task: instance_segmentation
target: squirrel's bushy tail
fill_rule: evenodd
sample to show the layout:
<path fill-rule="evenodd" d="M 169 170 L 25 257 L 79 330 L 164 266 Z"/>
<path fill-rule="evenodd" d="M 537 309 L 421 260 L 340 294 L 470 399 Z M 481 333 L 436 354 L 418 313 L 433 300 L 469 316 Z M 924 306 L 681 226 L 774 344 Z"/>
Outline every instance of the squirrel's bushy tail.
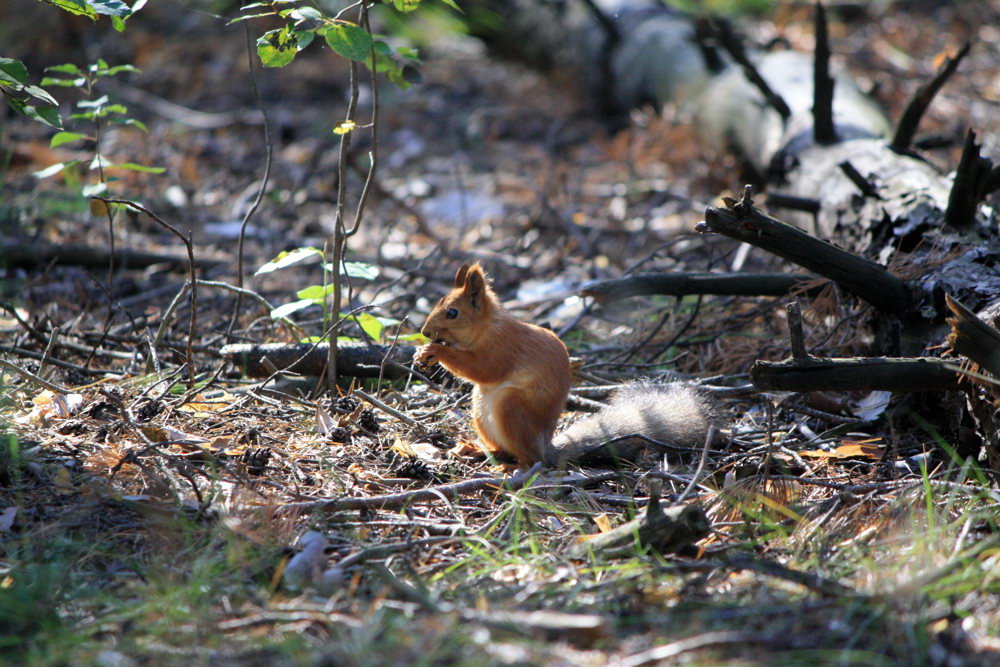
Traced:
<path fill-rule="evenodd" d="M 676 382 L 663 385 L 640 383 L 625 386 L 613 395 L 608 405 L 595 414 L 579 420 L 554 436 L 553 442 L 558 460 L 592 463 L 611 459 L 634 460 L 641 450 L 656 446 L 640 438 L 626 438 L 606 447 L 598 447 L 610 440 L 636 434 L 670 445 L 700 449 L 704 444 L 710 427 L 719 425 L 720 417 L 718 405 L 711 395 L 691 383 Z"/>

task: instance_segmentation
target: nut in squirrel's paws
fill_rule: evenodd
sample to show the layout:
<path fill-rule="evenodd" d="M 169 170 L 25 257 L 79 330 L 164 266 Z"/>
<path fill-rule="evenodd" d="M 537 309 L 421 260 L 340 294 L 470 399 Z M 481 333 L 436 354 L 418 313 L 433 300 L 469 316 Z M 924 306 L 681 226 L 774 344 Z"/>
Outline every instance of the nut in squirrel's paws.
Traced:
<path fill-rule="evenodd" d="M 438 360 L 435 353 L 437 348 L 437 343 L 429 343 L 419 348 L 413 358 L 413 365 L 420 366 L 430 367 L 436 364 Z"/>

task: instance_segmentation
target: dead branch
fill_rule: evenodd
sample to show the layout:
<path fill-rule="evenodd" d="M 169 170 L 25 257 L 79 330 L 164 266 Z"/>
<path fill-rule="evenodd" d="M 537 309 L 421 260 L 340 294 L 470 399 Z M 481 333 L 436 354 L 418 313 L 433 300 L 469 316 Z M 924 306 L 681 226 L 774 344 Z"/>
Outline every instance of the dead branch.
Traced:
<path fill-rule="evenodd" d="M 980 155 L 980 145 L 976 144 L 976 136 L 974 131 L 970 129 L 967 134 L 953 184 L 949 194 L 947 208 L 945 214 L 945 223 L 956 229 L 969 229 L 974 226 L 979 206 L 988 190 L 988 183 L 992 175 L 993 164 L 991 160 Z"/>
<path fill-rule="evenodd" d="M 53 264 L 70 265 L 90 267 L 106 267 L 112 258 L 116 267 L 141 269 L 158 264 L 181 266 L 189 260 L 182 255 L 139 251 L 127 248 L 116 248 L 113 253 L 106 247 L 98 247 L 79 244 L 61 244 L 49 243 L 33 240 L 29 243 L 22 239 L 0 239 L 0 266 L 15 267 L 43 267 Z M 223 265 L 226 260 L 196 259 L 195 265 L 199 268 L 209 268 Z"/>
<path fill-rule="evenodd" d="M 750 378 L 755 387 L 762 391 L 789 391 L 798 392 L 822 390 L 831 391 L 888 391 L 911 392 L 957 390 L 959 377 L 954 364 L 941 359 L 927 358 L 890 358 L 882 357 L 860 358 L 811 358 L 805 363 L 792 359 L 779 362 L 755 361 L 749 372 Z"/>
<path fill-rule="evenodd" d="M 747 55 L 740 41 L 725 21 L 713 20 L 709 24 L 717 39 L 731 57 L 741 66 L 746 77 L 760 92 L 771 107 L 775 109 L 784 121 L 788 121 L 792 113 L 788 104 L 778 93 L 773 90 Z"/>
<path fill-rule="evenodd" d="M 297 374 L 313 376 L 321 375 L 327 361 L 328 343 L 301 343 L 277 344 L 230 344 L 220 348 L 220 355 L 233 363 L 245 376 L 258 378 L 271 376 L 275 368 Z M 409 372 L 407 365 L 411 363 L 415 350 L 414 346 L 392 346 L 361 343 L 338 342 L 338 373 L 356 377 L 382 377 L 396 379 L 407 376 Z"/>
<path fill-rule="evenodd" d="M 945 296 L 946 305 L 954 315 L 946 320 L 951 328 L 947 341 L 954 352 L 967 357 L 996 377 L 1000 377 L 1000 333 L 977 316 L 972 311 L 949 295 Z"/>
<path fill-rule="evenodd" d="M 890 146 L 892 150 L 898 153 L 908 152 L 915 136 L 917 128 L 923 115 L 937 93 L 956 70 L 962 59 L 966 56 L 970 49 L 968 41 L 953 58 L 947 58 L 933 78 L 923 86 L 919 87 L 903 112 Z"/>
<path fill-rule="evenodd" d="M 833 117 L 834 80 L 829 73 L 829 63 L 831 55 L 827 26 L 826 13 L 823 4 L 818 2 L 815 8 L 815 35 L 814 70 L 813 133 L 815 144 L 826 145 L 836 143 L 838 139 Z"/>
<path fill-rule="evenodd" d="M 783 296 L 816 278 L 802 274 L 780 273 L 748 274 L 742 273 L 660 273 L 635 275 L 624 278 L 598 281 L 586 284 L 581 291 L 582 295 L 595 297 L 598 302 L 615 301 L 635 296 L 650 295 L 682 296 L 696 294 L 754 296 Z M 819 287 L 811 291 L 819 291 Z"/>
<path fill-rule="evenodd" d="M 632 550 L 637 538 L 641 545 L 646 546 L 659 553 L 675 553 L 683 550 L 709 533 L 711 528 L 708 518 L 702 508 L 697 504 L 679 505 L 663 509 L 660 502 L 661 479 L 652 479 L 650 483 L 650 497 L 645 510 L 641 516 L 609 531 L 572 544 L 567 551 L 568 558 L 585 558 L 590 551 L 610 558 Z"/>
<path fill-rule="evenodd" d="M 914 294 L 906 283 L 890 274 L 880 265 L 843 250 L 765 214 L 753 206 L 746 194 L 740 202 L 733 202 L 727 210 L 709 206 L 705 213 L 705 221 L 696 226 L 699 232 L 715 232 L 756 246 L 834 281 L 844 289 L 886 313 L 901 315 L 908 313 L 914 305 Z"/>

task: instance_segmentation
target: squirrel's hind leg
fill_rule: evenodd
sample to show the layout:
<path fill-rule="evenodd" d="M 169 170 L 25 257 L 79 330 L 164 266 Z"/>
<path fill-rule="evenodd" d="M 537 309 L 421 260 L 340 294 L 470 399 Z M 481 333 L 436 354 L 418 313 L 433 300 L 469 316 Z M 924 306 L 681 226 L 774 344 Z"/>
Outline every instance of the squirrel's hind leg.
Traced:
<path fill-rule="evenodd" d="M 549 463 L 552 457 L 551 439 L 559 416 L 551 417 L 539 413 L 537 403 L 521 392 L 509 389 L 496 399 L 496 416 L 500 433 L 499 445 L 505 451 L 516 458 L 520 465 L 529 466 L 539 461 Z"/>

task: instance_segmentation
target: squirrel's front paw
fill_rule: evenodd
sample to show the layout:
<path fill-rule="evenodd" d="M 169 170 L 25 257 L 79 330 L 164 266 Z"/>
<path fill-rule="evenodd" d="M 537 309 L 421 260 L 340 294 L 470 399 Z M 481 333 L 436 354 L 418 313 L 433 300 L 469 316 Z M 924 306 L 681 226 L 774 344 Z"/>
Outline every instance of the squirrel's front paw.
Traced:
<path fill-rule="evenodd" d="M 428 367 L 432 366 L 438 362 L 436 352 L 440 346 L 434 343 L 430 343 L 418 348 L 413 360 L 414 365 Z"/>

